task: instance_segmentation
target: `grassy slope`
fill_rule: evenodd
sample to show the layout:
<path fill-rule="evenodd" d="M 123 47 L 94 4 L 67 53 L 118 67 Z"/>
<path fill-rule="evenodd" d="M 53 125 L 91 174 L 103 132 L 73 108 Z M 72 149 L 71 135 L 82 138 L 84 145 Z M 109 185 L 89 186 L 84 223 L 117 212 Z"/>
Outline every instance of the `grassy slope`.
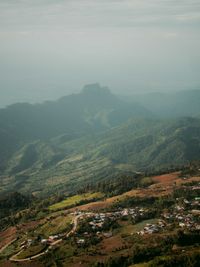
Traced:
<path fill-rule="evenodd" d="M 32 246 L 22 251 L 17 257 L 19 259 L 29 258 L 30 257 L 42 252 L 43 251 L 44 251 L 46 246 L 41 244 L 33 246 Z"/>
<path fill-rule="evenodd" d="M 76 195 L 68 198 L 67 199 L 50 206 L 49 209 L 49 210 L 53 211 L 55 210 L 62 209 L 70 207 L 74 205 L 78 205 L 81 201 L 92 201 L 94 199 L 99 199 L 103 197 L 105 195 L 97 191 L 97 193 L 89 193 L 80 195 Z"/>
<path fill-rule="evenodd" d="M 58 216 L 49 220 L 48 220 L 43 224 L 36 230 L 36 234 L 42 235 L 43 236 L 47 238 L 49 235 L 53 235 L 64 232 L 68 229 L 70 229 L 72 220 L 72 216 L 68 215 L 62 215 Z"/>

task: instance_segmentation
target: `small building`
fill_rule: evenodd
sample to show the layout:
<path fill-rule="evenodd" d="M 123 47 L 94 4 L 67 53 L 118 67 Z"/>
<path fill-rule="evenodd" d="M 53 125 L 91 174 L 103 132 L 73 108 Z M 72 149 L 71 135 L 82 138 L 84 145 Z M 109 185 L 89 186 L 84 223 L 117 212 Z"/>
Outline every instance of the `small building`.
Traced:
<path fill-rule="evenodd" d="M 82 245 L 85 243 L 85 239 L 78 239 L 76 242 L 77 244 Z"/>
<path fill-rule="evenodd" d="M 41 242 L 43 244 L 47 244 L 48 240 L 46 239 L 42 239 Z"/>
<path fill-rule="evenodd" d="M 107 233 L 103 233 L 103 236 L 107 238 L 113 237 L 111 236 L 113 235 L 112 232 L 105 232 Z"/>

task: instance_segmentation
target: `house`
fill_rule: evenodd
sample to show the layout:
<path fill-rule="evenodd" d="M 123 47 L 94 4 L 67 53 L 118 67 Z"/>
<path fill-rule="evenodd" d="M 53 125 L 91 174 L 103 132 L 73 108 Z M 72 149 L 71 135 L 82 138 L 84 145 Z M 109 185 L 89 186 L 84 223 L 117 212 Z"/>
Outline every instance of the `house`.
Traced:
<path fill-rule="evenodd" d="M 184 209 L 184 207 L 179 205 L 175 206 L 176 210 L 181 211 L 185 210 Z"/>
<path fill-rule="evenodd" d="M 164 228 L 166 225 L 165 221 L 161 220 L 159 220 L 158 223 L 159 227 L 160 227 Z"/>
<path fill-rule="evenodd" d="M 103 233 L 103 236 L 107 238 L 112 237 L 113 233 L 112 235 L 112 232 L 105 232 L 107 233 Z"/>
<path fill-rule="evenodd" d="M 28 239 L 27 241 L 27 245 L 30 246 L 33 242 L 33 240 L 32 239 Z"/>
<path fill-rule="evenodd" d="M 46 239 L 42 239 L 41 242 L 41 244 L 47 244 L 48 240 Z"/>
<path fill-rule="evenodd" d="M 59 236 L 57 235 L 53 235 L 48 237 L 50 238 L 48 239 L 55 240 L 59 238 Z"/>
<path fill-rule="evenodd" d="M 122 216 L 128 216 L 129 212 L 128 214 L 128 209 L 124 209 L 122 212 Z"/>
<path fill-rule="evenodd" d="M 145 233 L 146 232 L 142 230 L 142 231 L 137 232 L 138 235 L 144 235 Z"/>
<path fill-rule="evenodd" d="M 184 199 L 184 203 L 186 204 L 190 204 L 190 202 L 186 199 Z"/>
<path fill-rule="evenodd" d="M 19 245 L 22 246 L 24 245 L 28 242 L 26 240 L 24 241 Z"/>
<path fill-rule="evenodd" d="M 85 243 L 85 239 L 79 239 L 75 242 L 80 245 L 81 245 Z"/>
<path fill-rule="evenodd" d="M 179 220 L 183 220 L 184 219 L 183 216 L 179 215 L 176 215 L 176 218 Z"/>
<path fill-rule="evenodd" d="M 200 230 L 200 225 L 196 225 L 195 228 L 196 230 Z"/>
<path fill-rule="evenodd" d="M 191 210 L 191 213 L 195 215 L 200 215 L 200 210 Z"/>
<path fill-rule="evenodd" d="M 84 235 L 87 236 L 88 236 L 88 232 L 84 232 Z"/>

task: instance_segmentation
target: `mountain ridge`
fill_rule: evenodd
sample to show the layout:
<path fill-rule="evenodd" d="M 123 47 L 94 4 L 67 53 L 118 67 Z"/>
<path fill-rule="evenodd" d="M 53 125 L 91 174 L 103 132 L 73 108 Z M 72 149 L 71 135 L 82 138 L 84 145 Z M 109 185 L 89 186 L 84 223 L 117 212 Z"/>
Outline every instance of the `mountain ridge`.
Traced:
<path fill-rule="evenodd" d="M 68 140 L 60 136 L 45 142 L 41 140 L 34 143 L 27 144 L 22 148 L 16 152 L 8 163 L 8 167 L 1 178 L 1 184 L 4 184 L 4 190 L 18 190 L 23 193 L 26 192 L 37 192 L 37 194 L 50 194 L 55 191 L 62 192 L 74 192 L 84 185 L 104 181 L 113 177 L 129 173 L 162 171 L 171 168 L 177 168 L 196 160 L 200 159 L 200 120 L 193 118 L 182 118 L 178 120 L 144 119 L 134 119 L 130 120 L 124 124 L 111 129 L 105 132 L 87 135 L 77 139 Z"/>
<path fill-rule="evenodd" d="M 55 101 L 45 102 L 42 104 L 32 104 L 24 103 L 11 105 L 4 109 L 0 109 L 0 123 L 1 127 L 0 134 L 0 144 L 1 148 L 0 155 L 0 169 L 4 168 L 6 160 L 23 144 L 39 139 L 46 140 L 55 137 L 64 133 L 76 138 L 88 133 L 91 132 L 101 131 L 121 123 L 133 116 L 143 116 L 149 113 L 139 105 L 128 104 L 119 99 L 115 96 L 111 94 L 109 90 L 101 87 L 97 84 L 94 85 L 86 86 L 81 93 L 68 96 Z M 123 114 L 120 118 L 113 120 L 118 116 L 114 113 Z M 99 91 L 98 96 L 97 97 L 95 91 Z M 91 92 L 94 86 L 94 91 L 92 94 Z M 100 93 L 101 98 L 98 97 Z"/>
<path fill-rule="evenodd" d="M 164 118 L 149 111 L 140 104 L 124 102 L 110 92 L 108 88 L 102 87 L 98 84 L 86 85 L 80 94 L 64 97 L 56 101 L 37 105 L 23 104 L 16 104 L 0 111 L 0 185 L 2 189 L 0 194 L 10 191 L 31 192 L 37 194 L 50 194 L 56 191 L 74 192 L 78 187 L 88 183 L 94 183 L 126 173 L 167 169 L 171 167 L 178 167 L 200 158 L 200 119 L 191 117 L 179 118 Z"/>

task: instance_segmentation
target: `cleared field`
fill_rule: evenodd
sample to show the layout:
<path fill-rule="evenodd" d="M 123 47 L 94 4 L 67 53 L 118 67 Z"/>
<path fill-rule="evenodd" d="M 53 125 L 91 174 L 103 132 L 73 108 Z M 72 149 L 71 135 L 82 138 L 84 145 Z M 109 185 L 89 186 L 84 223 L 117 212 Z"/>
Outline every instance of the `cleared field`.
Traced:
<path fill-rule="evenodd" d="M 180 174 L 180 172 L 175 172 L 173 173 L 165 174 L 157 176 L 152 177 L 152 179 L 155 183 L 156 182 L 164 184 L 167 184 L 172 183 L 178 179 Z"/>
<path fill-rule="evenodd" d="M 19 254 L 18 254 L 17 258 L 20 259 L 28 258 L 42 252 L 46 247 L 45 245 L 40 244 L 35 246 L 30 246 L 30 247 L 24 250 Z"/>
<path fill-rule="evenodd" d="M 16 238 L 16 236 L 17 228 L 15 227 L 10 227 L 4 231 L 3 230 L 0 234 L 0 253 L 2 248 L 3 251 L 4 246 L 5 246 L 10 243 L 10 242 Z"/>
<path fill-rule="evenodd" d="M 68 215 L 62 215 L 64 216 L 59 216 L 55 218 L 51 219 L 51 217 L 49 220 L 36 230 L 37 233 L 42 235 L 45 237 L 49 237 L 47 236 L 52 235 L 64 232 L 65 231 L 70 227 L 72 220 L 72 216 Z"/>
<path fill-rule="evenodd" d="M 149 187 L 148 188 L 134 189 L 123 194 L 108 198 L 103 201 L 99 201 L 93 202 L 86 204 L 78 206 L 78 209 L 84 211 L 91 210 L 98 210 L 110 207 L 111 206 L 115 203 L 122 201 L 129 197 L 145 197 L 149 195 L 152 196 L 161 196 L 168 195 L 172 190 L 171 188 L 167 188 L 167 190 L 165 187 L 161 188 L 162 187 L 157 188 L 153 188 Z M 74 208 L 70 209 L 73 211 L 76 209 Z"/>
<path fill-rule="evenodd" d="M 104 238 L 102 242 L 101 243 L 101 249 L 106 253 L 110 253 L 124 246 L 125 244 L 125 243 L 121 237 L 119 236 L 115 236 L 105 239 Z"/>
<path fill-rule="evenodd" d="M 156 219 L 148 219 L 150 220 L 145 220 L 139 223 L 135 224 L 134 225 L 129 223 L 128 221 L 126 226 L 125 223 L 120 230 L 120 233 L 123 234 L 130 234 L 128 235 L 132 234 L 137 233 L 137 232 L 142 230 L 145 226 L 147 223 L 152 224 L 157 223 L 158 220 Z"/>
<path fill-rule="evenodd" d="M 50 206 L 49 209 L 49 210 L 53 211 L 55 210 L 62 209 L 70 207 L 74 205 L 78 205 L 81 201 L 89 201 L 95 199 L 99 199 L 105 196 L 101 193 L 99 192 L 95 192 L 97 193 L 89 193 L 85 194 L 77 195 L 67 198 L 67 199 Z"/>
<path fill-rule="evenodd" d="M 179 177 L 179 172 L 175 172 L 177 173 L 174 173 L 147 178 L 148 183 L 149 182 L 154 181 L 155 183 L 150 185 L 146 188 L 140 188 L 131 190 L 120 195 L 108 198 L 102 201 L 102 200 L 94 202 L 92 202 L 78 206 L 78 209 L 84 211 L 90 210 L 91 211 L 95 211 L 110 207 L 111 206 L 115 203 L 118 202 L 125 200 L 128 197 L 139 197 L 141 198 L 149 196 L 156 197 L 160 197 L 169 195 L 173 192 L 175 184 L 176 182 L 176 186 L 178 186 L 189 183 L 195 181 L 200 181 L 200 177 L 191 177 L 185 180 L 184 179 Z M 75 208 L 72 208 L 71 211 L 75 211 Z"/>

